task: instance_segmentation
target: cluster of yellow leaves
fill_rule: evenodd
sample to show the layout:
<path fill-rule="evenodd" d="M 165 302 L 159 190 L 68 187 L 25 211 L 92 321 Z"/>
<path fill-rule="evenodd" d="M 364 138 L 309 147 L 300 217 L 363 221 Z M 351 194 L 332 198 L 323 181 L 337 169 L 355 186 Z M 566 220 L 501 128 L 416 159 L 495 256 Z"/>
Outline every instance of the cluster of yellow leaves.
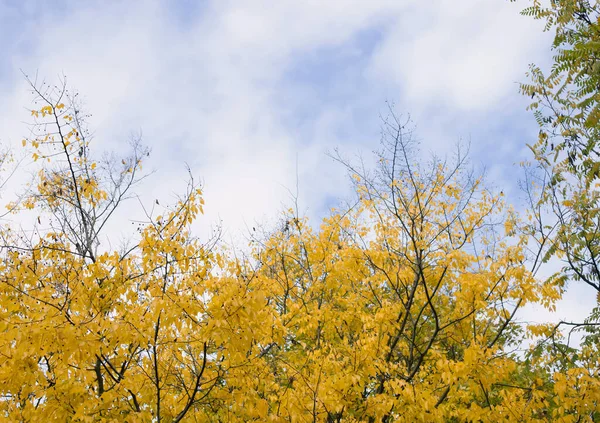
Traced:
<path fill-rule="evenodd" d="M 51 105 L 53 104 L 48 104 L 44 106 L 40 109 L 39 110 L 33 109 L 31 111 L 31 116 L 35 116 L 37 118 L 41 117 L 39 116 L 46 117 L 47 115 L 51 115 L 56 112 L 60 112 L 61 110 L 65 108 L 65 107 L 64 103 L 57 103 L 59 104 Z"/>

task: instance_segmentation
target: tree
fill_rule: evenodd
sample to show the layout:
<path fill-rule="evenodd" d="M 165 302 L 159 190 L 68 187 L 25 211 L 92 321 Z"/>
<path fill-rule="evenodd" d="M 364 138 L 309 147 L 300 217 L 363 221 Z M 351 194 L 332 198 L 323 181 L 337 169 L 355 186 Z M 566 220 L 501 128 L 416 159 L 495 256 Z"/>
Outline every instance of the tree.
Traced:
<path fill-rule="evenodd" d="M 558 0 L 547 3 L 533 1 L 522 13 L 545 22 L 545 30 L 554 32 L 552 48 L 556 52 L 551 69 L 547 72 L 532 64 L 529 71 L 530 82 L 521 85 L 521 92 L 532 98 L 531 108 L 540 127 L 538 140 L 530 147 L 534 155 L 534 165 L 529 168 L 525 188 L 529 201 L 529 224 L 524 228 L 534 242 L 538 267 L 551 260 L 560 260 L 564 264 L 561 270 L 552 275 L 548 281 L 563 290 L 571 281 L 582 282 L 596 294 L 600 305 L 600 198 L 599 194 L 600 158 L 598 122 L 600 118 L 599 64 L 600 10 L 598 2 L 583 0 Z M 598 419 L 598 405 L 600 401 L 600 385 L 597 381 L 600 332 L 600 307 L 595 307 L 588 318 L 581 322 L 560 322 L 549 330 L 531 354 L 534 361 L 552 374 L 555 381 L 566 381 L 574 390 L 554 390 L 562 404 L 571 403 L 571 418 L 575 421 L 575 415 L 593 422 Z M 583 343 L 576 348 L 569 344 L 573 331 L 584 331 Z M 563 337 L 560 329 L 568 329 L 567 337 Z M 584 398 L 581 403 L 573 402 L 573 398 Z"/>
<path fill-rule="evenodd" d="M 547 77 L 539 67 L 532 65 L 529 75 L 532 82 L 521 85 L 521 92 L 533 98 L 531 107 L 540 126 L 539 139 L 530 148 L 534 154 L 536 170 L 528 175 L 528 190 L 532 222 L 529 230 L 543 253 L 541 263 L 553 257 L 562 260 L 565 264 L 561 271 L 552 277 L 561 285 L 570 280 L 581 281 L 594 290 L 600 302 L 600 202 L 599 184 L 600 174 L 600 158 L 598 121 L 600 117 L 599 69 L 600 7 L 598 3 L 584 0 L 557 0 L 544 5 L 537 1 L 523 10 L 523 14 L 545 21 L 545 30 L 554 32 L 553 48 L 556 52 L 553 65 Z M 596 308 L 585 325 L 579 325 L 589 329 L 594 325 L 587 325 L 600 319 L 600 310 Z M 531 183 L 537 186 L 537 194 L 532 194 Z"/>
<path fill-rule="evenodd" d="M 31 113 L 36 120 L 30 137 L 22 143 L 31 148 L 33 160 L 44 162 L 28 195 L 15 211 L 36 210 L 38 224 L 32 236 L 5 226 L 2 230 L 4 242 L 0 271 L 0 415 L 4 421 L 149 421 L 178 422 L 191 417 L 209 422 L 212 411 L 221 407 L 219 394 L 227 369 L 247 359 L 235 354 L 237 346 L 246 347 L 250 330 L 257 336 L 263 331 L 258 319 L 232 329 L 231 321 L 247 320 L 249 303 L 231 293 L 241 287 L 235 283 L 222 287 L 213 277 L 220 259 L 213 251 L 215 240 L 203 245 L 189 232 L 189 225 L 202 211 L 203 202 L 199 188 L 191 179 L 185 193 L 176 204 L 157 216 L 154 209 L 147 211 L 148 223 L 140 225 L 138 241 L 122 251 L 113 251 L 102 243 L 101 233 L 114 211 L 130 194 L 131 188 L 140 180 L 141 160 L 149 152 L 135 141 L 131 155 L 122 159 L 94 160 L 84 117 L 75 97 L 62 85 L 58 87 L 31 83 L 37 106 Z"/>
<path fill-rule="evenodd" d="M 240 395 L 250 387 L 251 396 L 266 399 L 262 407 L 275 421 L 380 422 L 403 421 L 533 421 L 547 409 L 541 383 L 521 374 L 525 368 L 511 351 L 523 333 L 514 320 L 516 311 L 528 302 L 540 301 L 550 306 L 559 293 L 551 286 L 538 283 L 524 265 L 524 239 L 514 236 L 516 218 L 501 197 L 484 188 L 483 180 L 469 171 L 465 156 L 459 150 L 453 162 L 436 158 L 420 163 L 410 132 L 392 115 L 384 123 L 383 149 L 379 157 L 379 168 L 374 172 L 338 158 L 349 168 L 358 198 L 350 207 L 335 211 L 316 229 L 291 210 L 280 230 L 267 237 L 254 252 L 253 260 L 245 262 L 244 278 L 257 280 L 281 328 L 283 341 L 263 345 L 253 372 L 240 382 Z"/>
<path fill-rule="evenodd" d="M 547 76 L 538 66 L 531 65 L 529 76 L 532 82 L 521 85 L 521 92 L 533 99 L 531 107 L 540 126 L 539 139 L 531 146 L 539 173 L 531 178 L 536 180 L 541 198 L 531 198 L 531 209 L 538 209 L 539 203 L 548 206 L 556 219 L 554 223 L 547 220 L 540 226 L 541 210 L 537 211 L 537 235 L 549 249 L 546 258 L 556 254 L 566 262 L 562 274 L 570 279 L 581 281 L 593 288 L 600 298 L 600 232 L 600 201 L 598 189 L 600 174 L 600 135 L 598 122 L 600 118 L 600 61 L 600 7 L 598 3 L 585 0 L 557 0 L 545 5 L 537 1 L 523 10 L 523 14 L 546 21 L 545 29 L 554 31 L 553 48 L 556 52 L 553 65 Z"/>

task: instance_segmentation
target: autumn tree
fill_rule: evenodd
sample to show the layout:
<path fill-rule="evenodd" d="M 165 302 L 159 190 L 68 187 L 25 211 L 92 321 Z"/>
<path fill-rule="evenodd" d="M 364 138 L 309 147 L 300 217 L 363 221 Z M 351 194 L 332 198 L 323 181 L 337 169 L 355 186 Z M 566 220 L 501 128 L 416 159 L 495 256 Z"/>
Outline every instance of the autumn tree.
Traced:
<path fill-rule="evenodd" d="M 264 239 L 255 239 L 254 257 L 239 262 L 242 279 L 255 281 L 254 288 L 264 292 L 280 333 L 271 343 L 260 345 L 251 373 L 236 379 L 239 384 L 231 395 L 240 403 L 258 397 L 263 416 L 274 421 L 380 422 L 513 421 L 541 421 L 548 408 L 540 381 L 535 381 L 513 352 L 524 332 L 514 319 L 519 308 L 532 301 L 551 306 L 560 293 L 554 286 L 538 283 L 525 265 L 524 238 L 515 234 L 516 217 L 500 195 L 486 189 L 483 178 L 471 172 L 464 152 L 459 149 L 454 160 L 419 160 L 417 145 L 406 126 L 392 114 L 384 123 L 384 133 L 378 168 L 374 170 L 337 158 L 349 169 L 357 196 L 350 206 L 336 209 L 317 228 L 291 210 L 280 228 Z M 240 422 L 253 416 L 241 414 Z"/>
<path fill-rule="evenodd" d="M 231 324 L 247 318 L 250 300 L 244 301 L 235 290 L 241 288 L 234 282 L 221 289 L 212 276 L 220 260 L 213 250 L 216 239 L 203 244 L 190 233 L 190 223 L 202 212 L 203 202 L 199 188 L 192 178 L 184 194 L 176 204 L 161 210 L 145 209 L 148 222 L 140 225 L 138 239 L 120 251 L 113 251 L 101 235 L 114 212 L 132 193 L 132 188 L 140 179 L 142 160 L 149 152 L 136 141 L 129 156 L 96 161 L 82 111 L 75 96 L 63 85 L 53 86 L 31 82 L 36 107 L 30 113 L 35 120 L 30 137 L 23 140 L 33 159 L 42 164 L 27 195 L 20 204 L 11 206 L 16 213 L 32 212 L 37 214 L 35 230 L 22 232 L 7 226 L 2 228 L 3 246 L 0 267 L 0 418 L 4 421 L 133 421 L 147 422 L 212 421 L 211 414 L 222 405 L 219 393 L 229 366 L 238 365 L 247 358 L 234 352 L 249 344 L 247 331 L 254 330 L 256 338 L 262 333 L 259 312 L 253 315 L 257 320 L 243 324 Z"/>

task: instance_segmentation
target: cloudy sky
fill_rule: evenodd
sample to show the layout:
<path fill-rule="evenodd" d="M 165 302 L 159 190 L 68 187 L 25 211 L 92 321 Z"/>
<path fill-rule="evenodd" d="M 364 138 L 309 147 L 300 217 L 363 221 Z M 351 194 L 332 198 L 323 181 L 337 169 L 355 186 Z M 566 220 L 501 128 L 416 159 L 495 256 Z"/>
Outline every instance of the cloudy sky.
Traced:
<path fill-rule="evenodd" d="M 380 127 L 379 116 L 386 108 L 386 101 L 394 102 L 398 113 L 410 113 L 426 151 L 449 152 L 459 139 L 470 141 L 473 163 L 487 168 L 491 181 L 517 199 L 519 171 L 514 164 L 528 156 L 525 144 L 535 139 L 537 126 L 517 90 L 529 63 L 548 64 L 550 40 L 539 24 L 519 15 L 521 4 L 500 0 L 386 0 L 272 1 L 260 0 L 86 1 L 0 0 L 0 143 L 17 146 L 26 132 L 27 111 L 32 102 L 20 69 L 53 82 L 63 73 L 84 98 L 98 149 L 123 151 L 131 134 L 140 133 L 154 152 L 147 167 L 155 171 L 140 190 L 145 197 L 169 201 L 171 194 L 181 190 L 186 179 L 185 162 L 203 182 L 207 204 L 205 222 L 223 221 L 229 237 L 257 221 L 270 221 L 290 200 L 290 190 L 295 191 L 297 173 L 301 211 L 317 218 L 347 192 L 346 172 L 325 154 L 337 147 L 348 156 L 368 154 L 377 147 Z M 595 301 L 575 286 L 560 306 L 557 317 L 578 318 L 585 315 Z M 526 317 L 543 319 L 534 309 Z"/>

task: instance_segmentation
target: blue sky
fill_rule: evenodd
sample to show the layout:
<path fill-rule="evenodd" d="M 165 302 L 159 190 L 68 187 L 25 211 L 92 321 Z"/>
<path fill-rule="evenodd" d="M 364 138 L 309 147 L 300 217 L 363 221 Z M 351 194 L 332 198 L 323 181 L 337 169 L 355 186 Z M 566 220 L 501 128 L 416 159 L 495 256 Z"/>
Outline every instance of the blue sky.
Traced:
<path fill-rule="evenodd" d="M 386 101 L 395 102 L 398 114 L 410 113 L 425 151 L 450 152 L 459 139 L 470 141 L 474 164 L 488 169 L 490 182 L 517 198 L 518 169 L 513 164 L 527 157 L 526 143 L 532 141 L 538 129 L 517 88 L 530 62 L 549 63 L 549 39 L 539 24 L 519 15 L 522 4 L 499 0 L 418 0 L 242 1 L 217 0 L 141 1 L 42 1 L 0 0 L 0 142 L 17 147 L 25 132 L 26 109 L 31 103 L 19 68 L 52 81 L 64 72 L 70 86 L 82 92 L 99 149 L 123 151 L 131 134 L 140 132 L 154 152 L 147 167 L 156 171 L 139 190 L 143 199 L 169 201 L 185 182 L 185 162 L 204 183 L 206 199 L 206 225 L 222 219 L 230 237 L 257 221 L 272 222 L 290 199 L 288 189 L 295 190 L 298 163 L 300 209 L 312 217 L 318 217 L 349 189 L 344 170 L 325 154 L 337 147 L 347 155 L 368 154 L 379 145 L 379 114 L 385 111 Z M 579 291 L 574 291 L 560 309 L 568 316 L 589 306 Z"/>

